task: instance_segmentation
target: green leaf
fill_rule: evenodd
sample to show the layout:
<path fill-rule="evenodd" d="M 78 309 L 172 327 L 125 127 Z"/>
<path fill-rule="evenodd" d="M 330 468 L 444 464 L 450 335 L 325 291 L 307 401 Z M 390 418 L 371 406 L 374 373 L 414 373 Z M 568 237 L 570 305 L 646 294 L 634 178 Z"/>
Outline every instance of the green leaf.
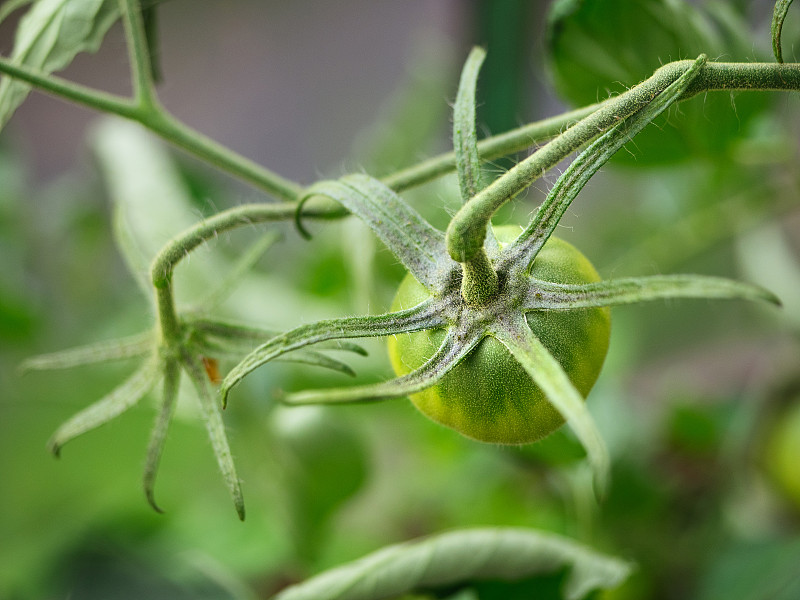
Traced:
<path fill-rule="evenodd" d="M 51 73 L 69 65 L 77 54 L 83 52 L 96 52 L 109 28 L 120 16 L 118 0 L 38 0 L 20 21 L 17 29 L 14 47 L 11 57 L 15 63 L 38 70 L 43 73 Z M 5 77 L 0 83 L 0 130 L 4 127 L 16 109 L 26 99 L 31 86 Z"/>
<path fill-rule="evenodd" d="M 143 128 L 137 124 L 116 118 L 107 118 L 99 122 L 92 134 L 93 144 L 113 202 L 115 221 L 115 239 L 129 268 L 147 294 L 152 299 L 152 286 L 150 278 L 150 264 L 158 252 L 172 237 L 196 224 L 198 215 L 187 188 L 168 151 Z M 209 269 L 214 275 L 226 271 L 218 261 L 201 261 L 196 265 L 183 265 L 181 287 L 189 283 L 194 297 L 201 296 L 213 287 L 217 277 L 208 275 Z"/>
<path fill-rule="evenodd" d="M 6 0 L 0 7 L 0 24 L 9 16 L 14 12 L 27 5 L 34 1 L 32 0 Z"/>
<path fill-rule="evenodd" d="M 618 559 L 603 555 L 566 538 L 533 530 L 510 528 L 497 528 L 456 531 L 413 542 L 386 547 L 357 561 L 325 572 L 307 581 L 284 590 L 274 600 L 376 600 L 393 598 L 409 592 L 431 590 L 484 580 L 519 580 L 538 574 L 548 574 L 570 568 L 563 591 L 563 597 L 569 600 L 579 600 L 595 589 L 616 587 L 627 578 L 631 570 L 630 564 Z"/>
<path fill-rule="evenodd" d="M 774 9 L 771 26 L 772 44 L 774 54 L 778 63 L 784 63 L 783 59 L 781 45 L 781 35 L 783 24 L 791 4 L 793 0 L 777 0 Z"/>
<path fill-rule="evenodd" d="M 561 95 L 576 107 L 602 100 L 610 93 L 618 93 L 644 79 L 664 63 L 705 53 L 709 56 L 752 62 L 752 45 L 743 48 L 736 42 L 737 32 L 728 34 L 729 22 L 714 21 L 708 13 L 682 0 L 560 0 L 554 4 L 549 14 L 547 38 L 550 72 Z M 738 94 L 733 102 L 729 93 L 713 93 L 682 104 L 679 112 L 663 116 L 657 121 L 659 127 L 638 137 L 631 154 L 621 153 L 614 161 L 638 165 L 674 163 L 696 154 L 714 160 L 725 160 L 727 152 L 746 129 L 747 124 L 770 100 L 759 94 Z"/>

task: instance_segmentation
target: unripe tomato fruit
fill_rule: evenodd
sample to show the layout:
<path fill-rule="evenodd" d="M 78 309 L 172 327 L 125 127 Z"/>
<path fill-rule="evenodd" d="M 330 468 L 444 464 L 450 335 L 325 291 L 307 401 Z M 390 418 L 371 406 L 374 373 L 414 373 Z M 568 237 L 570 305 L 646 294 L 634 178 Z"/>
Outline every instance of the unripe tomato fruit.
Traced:
<path fill-rule="evenodd" d="M 793 504 L 796 509 L 800 510 L 800 396 L 789 407 L 782 412 L 768 435 L 764 455 L 764 461 L 767 472 L 771 479 L 787 500 Z"/>
<path fill-rule="evenodd" d="M 463 360 L 432 387 L 412 395 L 410 399 L 419 410 L 434 421 L 479 441 L 503 444 L 527 444 L 544 438 L 562 425 L 564 420 L 523 368 L 500 342 L 487 336 Z M 610 332 L 610 312 L 608 308 L 536 311 L 527 314 L 529 326 L 560 364 L 579 392 L 586 397 L 598 377 L 608 349 Z M 570 244 L 552 236 L 535 258 L 531 277 L 552 282 L 579 284 L 599 281 L 600 277 L 588 259 Z M 398 375 L 407 374 L 425 363 L 439 347 L 446 333 L 442 328 L 389 337 L 388 344 L 392 366 Z M 409 273 L 401 283 L 392 305 L 392 311 L 413 307 L 428 298 L 428 291 Z M 501 244 L 511 242 L 521 232 L 517 226 L 495 228 L 495 234 Z"/>

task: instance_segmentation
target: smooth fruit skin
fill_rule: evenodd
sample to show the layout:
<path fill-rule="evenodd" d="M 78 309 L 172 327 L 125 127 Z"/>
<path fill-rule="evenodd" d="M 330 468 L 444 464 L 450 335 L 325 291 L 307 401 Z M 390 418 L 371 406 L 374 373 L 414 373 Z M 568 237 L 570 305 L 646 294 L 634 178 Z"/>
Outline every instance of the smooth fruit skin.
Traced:
<path fill-rule="evenodd" d="M 488 336 L 460 363 L 432 387 L 412 395 L 410 399 L 419 410 L 433 420 L 478 441 L 502 444 L 527 444 L 544 438 L 564 424 L 563 418 L 549 403 L 541 390 L 502 344 Z M 608 308 L 537 311 L 528 313 L 527 318 L 532 330 L 559 362 L 577 389 L 585 398 L 598 377 L 608 349 L 610 332 L 610 312 Z M 557 283 L 586 283 L 599 281 L 600 277 L 589 261 L 573 245 L 552 236 L 535 258 L 531 277 Z M 419 367 L 434 354 L 444 337 L 444 330 L 438 329 L 390 337 L 388 343 L 390 357 L 395 373 L 404 375 Z M 429 296 L 427 291 L 412 275 L 407 275 L 400 285 L 391 309 L 398 310 L 413 307 Z M 509 243 L 520 233 L 519 227 L 498 227 L 494 232 L 501 243 Z"/>
<path fill-rule="evenodd" d="M 781 413 L 778 419 L 768 435 L 765 451 L 764 461 L 768 474 L 778 489 L 796 509 L 800 511 L 800 397 L 797 397 L 790 407 Z"/>

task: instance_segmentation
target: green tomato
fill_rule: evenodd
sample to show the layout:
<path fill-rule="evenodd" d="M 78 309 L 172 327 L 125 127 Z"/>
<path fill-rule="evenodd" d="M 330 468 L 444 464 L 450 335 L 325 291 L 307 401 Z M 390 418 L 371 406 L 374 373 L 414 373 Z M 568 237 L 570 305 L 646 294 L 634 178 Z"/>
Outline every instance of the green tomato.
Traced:
<path fill-rule="evenodd" d="M 523 368 L 500 342 L 488 336 L 434 386 L 411 396 L 411 401 L 426 416 L 471 438 L 484 442 L 504 444 L 527 444 L 544 438 L 564 424 L 563 418 Z M 586 397 L 598 377 L 608 349 L 610 332 L 610 312 L 607 307 L 562 311 L 537 311 L 527 314 L 529 326 L 560 364 L 579 392 Z M 588 259 L 570 244 L 552 236 L 537 256 L 532 267 L 532 278 L 558 283 L 587 283 L 599 281 L 600 277 Z M 443 328 L 390 337 L 388 341 L 390 358 L 395 372 L 403 376 L 424 364 L 437 350 L 445 335 Z M 428 292 L 413 276 L 407 275 L 400 285 L 391 310 L 407 309 L 428 298 Z M 501 244 L 511 242 L 520 232 L 519 227 L 498 227 L 494 232 Z"/>
<path fill-rule="evenodd" d="M 787 410 L 783 411 L 768 435 L 764 455 L 765 466 L 768 474 L 774 483 L 787 500 L 800 510 L 800 396 Z"/>

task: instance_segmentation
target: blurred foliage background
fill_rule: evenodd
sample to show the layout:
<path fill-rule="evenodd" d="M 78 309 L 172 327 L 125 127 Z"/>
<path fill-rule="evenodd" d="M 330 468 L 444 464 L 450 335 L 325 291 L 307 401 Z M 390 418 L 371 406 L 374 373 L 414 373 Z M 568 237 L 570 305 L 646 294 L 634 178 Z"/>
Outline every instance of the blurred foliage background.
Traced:
<path fill-rule="evenodd" d="M 614 462 L 611 495 L 601 506 L 594 503 L 578 445 L 565 430 L 539 444 L 519 449 L 477 444 L 425 420 L 407 402 L 329 409 L 286 409 L 276 406 L 274 390 L 349 384 L 348 378 L 278 362 L 248 380 L 225 414 L 249 510 L 244 525 L 236 519 L 191 401 L 180 404 L 156 488 L 166 515 L 155 514 L 145 503 L 139 479 L 153 413 L 148 402 L 67 446 L 58 462 L 43 447 L 58 424 L 111 389 L 128 370 L 125 364 L 21 376 L 16 367 L 27 356 L 140 331 L 150 323 L 150 310 L 116 249 L 111 223 L 115 211 L 123 211 L 137 237 L 157 245 L 176 232 L 175 214 L 187 222 L 259 196 L 129 126 L 34 94 L 0 137 L 0 598 L 262 598 L 310 574 L 396 541 L 470 525 L 517 525 L 557 532 L 638 563 L 637 573 L 613 598 L 792 599 L 800 597 L 800 233 L 800 100 L 796 94 L 716 94 L 687 101 L 647 130 L 585 188 L 557 233 L 583 249 L 604 277 L 680 272 L 726 275 L 760 283 L 783 298 L 781 311 L 735 302 L 679 301 L 615 309 L 611 353 L 589 403 L 611 448 Z M 704 52 L 717 60 L 769 60 L 770 2 L 578 1 L 292 2 L 170 1 L 159 6 L 163 102 L 190 125 L 289 177 L 305 182 L 362 168 L 378 176 L 448 148 L 449 110 L 461 60 L 475 42 L 490 49 L 479 87 L 479 125 L 487 135 L 605 97 L 646 77 L 662 63 Z M 403 272 L 359 223 L 348 220 L 314 227 L 314 240 L 303 242 L 289 224 L 278 228 L 283 236 L 220 309 L 223 315 L 281 329 L 327 316 L 384 311 Z M 187 304 L 263 231 L 252 228 L 226 235 L 179 268 L 178 297 Z M 116 26 L 96 56 L 79 56 L 65 76 L 119 92 L 127 88 L 124 40 Z M 458 201 L 454 179 L 446 178 L 404 195 L 432 222 L 444 228 Z M 500 214 L 497 221 L 524 223 L 556 177 L 550 174 Z M 361 381 L 384 379 L 390 371 L 383 343 L 368 341 L 370 357 L 351 360 Z M 788 61 L 800 59 L 800 19 L 794 10 L 784 26 L 784 53 Z M 7 55 L 13 42 L 13 19 L 0 27 L 0 50 Z M 488 167 L 498 174 L 513 163 L 503 159 Z"/>

